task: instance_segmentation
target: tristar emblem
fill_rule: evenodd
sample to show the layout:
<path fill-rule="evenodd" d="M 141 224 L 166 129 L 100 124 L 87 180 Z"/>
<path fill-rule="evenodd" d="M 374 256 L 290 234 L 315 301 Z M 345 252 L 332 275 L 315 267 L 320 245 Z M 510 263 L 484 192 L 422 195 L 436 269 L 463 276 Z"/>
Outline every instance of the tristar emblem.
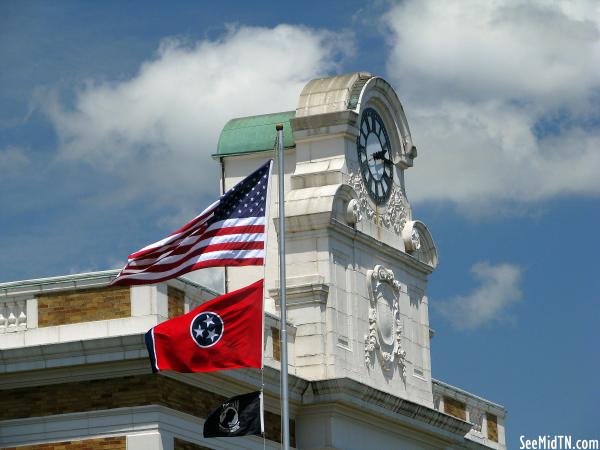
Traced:
<path fill-rule="evenodd" d="M 190 333 L 193 339 L 200 348 L 207 348 L 213 346 L 221 339 L 224 333 L 224 323 L 220 316 L 213 312 L 202 312 L 193 319 L 190 325 Z"/>
<path fill-rule="evenodd" d="M 239 401 L 235 401 L 231 402 L 227 402 L 222 405 L 222 410 L 219 417 L 219 428 L 222 432 L 229 433 L 234 433 L 240 429 L 239 412 Z"/>

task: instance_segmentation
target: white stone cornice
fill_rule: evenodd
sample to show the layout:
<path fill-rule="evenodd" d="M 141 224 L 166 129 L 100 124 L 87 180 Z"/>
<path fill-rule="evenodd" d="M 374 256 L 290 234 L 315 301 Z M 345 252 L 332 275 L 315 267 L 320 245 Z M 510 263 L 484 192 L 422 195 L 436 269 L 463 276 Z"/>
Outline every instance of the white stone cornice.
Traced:
<path fill-rule="evenodd" d="M 243 448 L 258 450 L 263 448 L 276 449 L 280 448 L 280 444 L 269 440 L 265 441 L 259 436 L 245 436 L 233 440 L 220 438 L 207 440 L 201 436 L 204 420 L 189 414 L 159 405 L 141 406 L 84 412 L 0 421 L 0 446 L 11 446 L 34 445 L 52 442 L 101 438 L 126 435 L 129 444 L 130 438 L 152 432 L 158 432 L 170 436 L 160 448 L 168 450 L 173 448 L 173 436 L 200 445 L 216 445 L 221 449 L 238 450 L 242 444 Z"/>
<path fill-rule="evenodd" d="M 420 273 L 427 275 L 431 274 L 435 268 L 414 258 L 408 254 L 390 246 L 345 224 L 340 221 L 335 219 L 331 219 L 329 226 L 341 234 L 346 236 L 371 247 L 377 252 L 386 254 L 393 258 L 397 259 L 404 263 L 409 267 L 414 269 Z"/>
<path fill-rule="evenodd" d="M 107 270 L 93 272 L 43 278 L 23 280 L 3 283 L 0 283 L 0 299 L 4 297 L 21 296 L 31 296 L 37 294 L 56 292 L 66 290 L 83 289 L 105 287 L 118 276 L 119 270 Z M 168 284 L 183 290 L 187 287 L 201 290 L 210 295 L 215 296 L 220 294 L 209 288 L 203 286 L 183 276 L 166 282 Z"/>
<path fill-rule="evenodd" d="M 151 369 L 147 361 L 147 352 L 144 342 L 144 334 L 135 334 L 126 336 L 112 337 L 24 347 L 4 350 L 0 351 L 0 374 L 8 374 L 34 370 L 76 366 L 104 362 L 114 362 L 143 359 L 147 365 L 147 372 Z M 7 381 L 2 383 L 2 388 L 8 388 Z M 13 382 L 20 383 L 18 375 Z"/>
<path fill-rule="evenodd" d="M 51 384 L 130 375 L 150 374 L 151 370 L 143 334 L 37 346 L 0 351 L 0 390 L 47 384 Z M 255 369 L 238 369 L 200 374 L 181 374 L 173 372 L 161 372 L 161 375 L 180 380 L 199 387 L 204 387 L 213 380 L 214 386 L 223 384 L 224 378 L 235 384 L 243 384 L 256 387 L 261 385 L 261 372 Z M 263 373 L 265 385 L 271 387 L 273 392 L 279 392 L 279 370 L 273 367 L 265 366 Z M 307 381 L 290 374 L 290 398 L 299 402 L 301 394 L 306 388 Z M 290 324 L 289 331 L 295 331 Z M 23 372 L 29 372 L 25 377 Z"/>
<path fill-rule="evenodd" d="M 312 303 L 326 303 L 329 291 L 329 286 L 324 281 L 324 277 L 320 275 L 314 275 L 291 278 L 286 279 L 286 296 L 288 300 L 288 306 Z M 277 306 L 279 306 L 280 288 L 269 289 L 269 295 L 274 299 Z M 278 279 L 275 284 L 279 285 Z"/>
<path fill-rule="evenodd" d="M 356 126 L 358 115 L 355 111 L 345 110 L 307 116 L 293 118 L 290 122 L 294 132 L 294 139 L 296 143 L 310 141 L 325 135 L 330 137 L 343 135 L 355 139 L 359 132 Z"/>
<path fill-rule="evenodd" d="M 483 398 L 441 381 L 440 380 L 432 379 L 433 388 L 435 393 L 439 395 L 445 395 L 456 399 L 466 404 L 477 405 L 486 411 L 503 418 L 505 417 L 507 412 L 504 406 Z"/>
<path fill-rule="evenodd" d="M 26 295 L 76 289 L 107 286 L 117 275 L 119 270 L 102 271 L 61 276 L 26 280 L 4 283 L 0 283 L 0 297 L 19 295 Z"/>
<path fill-rule="evenodd" d="M 365 414 L 382 415 L 388 418 L 409 423 L 413 426 L 430 432 L 443 430 L 449 438 L 462 440 L 464 435 L 470 430 L 471 424 L 467 422 L 420 404 L 384 392 L 347 378 L 312 381 L 309 388 L 303 398 L 303 405 L 308 406 L 337 403 L 350 406 L 354 411 L 360 411 Z"/>

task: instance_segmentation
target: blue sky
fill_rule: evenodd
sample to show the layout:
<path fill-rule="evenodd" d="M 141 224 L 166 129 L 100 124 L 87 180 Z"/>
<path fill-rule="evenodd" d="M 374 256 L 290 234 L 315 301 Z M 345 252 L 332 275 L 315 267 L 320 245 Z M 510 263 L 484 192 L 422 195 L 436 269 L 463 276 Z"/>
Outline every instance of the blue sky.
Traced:
<path fill-rule="evenodd" d="M 599 307 L 600 151 L 600 12 L 597 2 L 479 1 L 441 2 L 408 0 L 404 2 L 261 2 L 249 7 L 247 2 L 58 2 L 4 1 L 0 3 L 0 244 L 0 282 L 119 267 L 127 254 L 164 235 L 208 204 L 218 193 L 215 166 L 211 159 L 221 128 L 232 117 L 294 109 L 300 89 L 312 77 L 363 70 L 383 76 L 396 88 L 405 109 L 419 156 L 407 174 L 407 192 L 415 217 L 427 223 L 439 248 L 440 265 L 430 280 L 431 325 L 436 331 L 432 347 L 433 376 L 507 406 L 509 448 L 518 448 L 519 435 L 570 434 L 578 438 L 598 438 Z"/>

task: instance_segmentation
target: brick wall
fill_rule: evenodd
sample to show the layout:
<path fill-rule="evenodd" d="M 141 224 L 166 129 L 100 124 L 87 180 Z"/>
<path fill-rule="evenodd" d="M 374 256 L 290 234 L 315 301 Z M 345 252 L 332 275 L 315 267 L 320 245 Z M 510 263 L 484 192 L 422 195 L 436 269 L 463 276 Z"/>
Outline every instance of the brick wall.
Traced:
<path fill-rule="evenodd" d="M 123 435 L 118 437 L 114 437 L 61 442 L 31 445 L 3 448 L 5 450 L 126 450 L 126 439 Z"/>
<path fill-rule="evenodd" d="M 496 442 L 498 442 L 498 435 L 497 416 L 496 416 L 492 414 L 487 414 L 487 436 L 489 440 Z"/>
<path fill-rule="evenodd" d="M 211 448 L 202 446 L 195 444 L 176 438 L 175 437 L 174 444 L 174 450 L 211 450 Z"/>
<path fill-rule="evenodd" d="M 281 361 L 281 350 L 280 333 L 278 328 L 272 327 L 271 328 L 272 337 L 273 353 L 273 359 L 277 361 Z"/>
<path fill-rule="evenodd" d="M 10 396 L 0 396 L 0 420 L 56 415 L 60 414 L 156 404 L 204 418 L 225 400 L 223 396 L 159 375 L 149 374 L 98 380 L 93 380 L 24 388 L 12 389 Z M 265 438 L 280 443 L 280 415 L 265 411 Z M 290 420 L 290 439 L 295 446 L 295 422 Z"/>
<path fill-rule="evenodd" d="M 462 420 L 466 420 L 466 405 L 462 402 L 450 397 L 444 397 L 444 412 Z"/>
<path fill-rule="evenodd" d="M 178 316 L 184 314 L 184 292 L 178 289 L 168 286 L 168 318 L 171 319 Z"/>
<path fill-rule="evenodd" d="M 37 296 L 38 302 L 38 327 L 43 327 L 109 319 L 122 318 L 131 316 L 130 288 L 126 287 L 106 288 L 78 290 L 49 294 L 42 294 Z"/>

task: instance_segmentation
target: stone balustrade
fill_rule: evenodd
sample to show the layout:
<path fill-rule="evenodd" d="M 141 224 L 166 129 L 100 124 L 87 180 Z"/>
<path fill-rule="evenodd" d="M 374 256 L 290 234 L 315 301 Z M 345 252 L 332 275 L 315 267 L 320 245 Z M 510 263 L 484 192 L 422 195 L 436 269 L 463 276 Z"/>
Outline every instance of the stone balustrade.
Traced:
<path fill-rule="evenodd" d="M 27 299 L 21 299 L 19 300 L 13 299 L 7 300 L 0 300 L 0 333 L 19 331 L 23 330 L 27 328 Z"/>
<path fill-rule="evenodd" d="M 219 294 L 187 279 L 179 279 L 155 285 L 128 287 L 110 287 L 109 283 L 118 274 L 117 270 L 82 274 L 78 274 L 42 279 L 0 283 L 0 350 L 94 339 L 144 333 L 158 323 L 188 312 Z M 278 343 L 279 318 L 267 312 L 265 319 L 265 356 L 267 363 L 273 367 L 280 365 Z M 288 324 L 288 354 L 293 362 L 296 328 Z M 295 374 L 295 368 L 290 367 L 290 373 Z"/>
<path fill-rule="evenodd" d="M 468 422 L 472 424 L 471 431 L 465 436 L 469 439 L 487 447 L 496 448 L 500 450 L 506 449 L 504 426 L 506 411 L 502 406 L 489 401 L 437 380 L 433 380 L 434 408 L 440 411 Z"/>

